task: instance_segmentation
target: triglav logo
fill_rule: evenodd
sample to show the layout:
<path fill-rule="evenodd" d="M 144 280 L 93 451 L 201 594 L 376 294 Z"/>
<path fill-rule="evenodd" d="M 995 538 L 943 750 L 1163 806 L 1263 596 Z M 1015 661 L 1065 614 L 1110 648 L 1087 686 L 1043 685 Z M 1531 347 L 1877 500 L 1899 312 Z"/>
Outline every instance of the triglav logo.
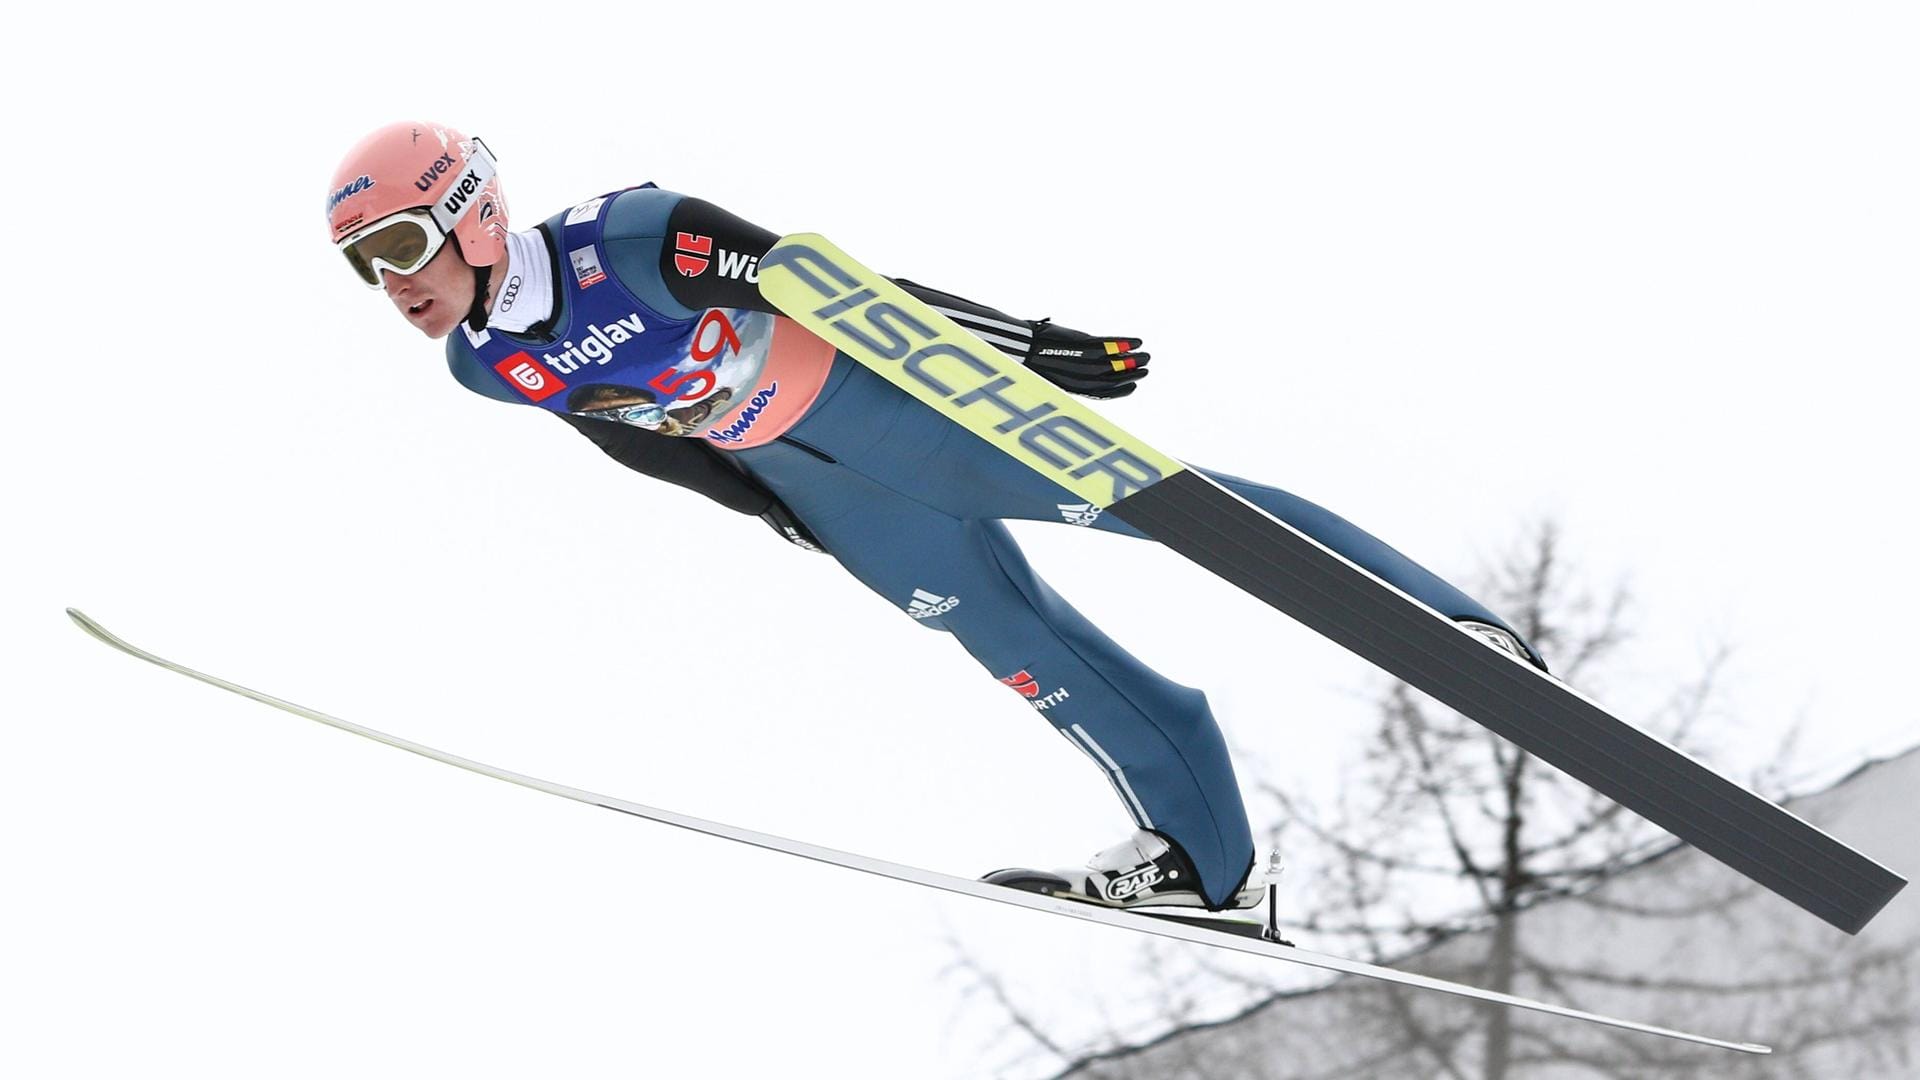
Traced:
<path fill-rule="evenodd" d="M 957 607 L 961 600 L 956 596 L 942 597 L 938 594 L 916 588 L 906 610 L 909 615 L 917 620 L 939 616 Z"/>
<path fill-rule="evenodd" d="M 705 272 L 715 260 L 718 264 L 718 276 L 758 284 L 758 257 L 722 248 L 716 248 L 711 237 L 683 232 L 677 232 L 674 259 L 675 269 L 685 277 L 695 277 Z"/>
<path fill-rule="evenodd" d="M 1092 526 L 1102 513 L 1102 508 L 1086 503 L 1076 504 L 1057 504 L 1057 508 L 1066 522 L 1078 526 Z"/>
<path fill-rule="evenodd" d="M 563 351 L 558 356 L 543 354 L 542 359 L 549 366 L 562 373 L 572 373 L 588 363 L 605 364 L 611 360 L 617 347 L 645 331 L 642 318 L 637 312 L 602 327 L 590 323 L 588 327 L 588 336 L 577 345 L 570 340 L 562 342 Z"/>
<path fill-rule="evenodd" d="M 520 351 L 497 363 L 493 368 L 519 392 L 533 402 L 539 402 L 566 388 L 566 383 L 556 376 L 541 368 L 526 351 Z"/>
<path fill-rule="evenodd" d="M 415 182 L 416 188 L 423 193 L 429 191 L 437 181 L 445 172 L 454 167 L 456 163 L 450 154 L 443 154 L 419 175 Z"/>
<path fill-rule="evenodd" d="M 777 394 L 778 382 L 774 381 L 751 397 L 734 420 L 725 427 L 709 431 L 707 437 L 722 442 L 742 442 L 746 433 L 754 424 L 767 405 Z"/>
<path fill-rule="evenodd" d="M 370 176 L 363 174 L 331 193 L 327 202 L 327 212 L 329 216 L 340 203 L 346 199 L 370 189 L 375 183 Z"/>

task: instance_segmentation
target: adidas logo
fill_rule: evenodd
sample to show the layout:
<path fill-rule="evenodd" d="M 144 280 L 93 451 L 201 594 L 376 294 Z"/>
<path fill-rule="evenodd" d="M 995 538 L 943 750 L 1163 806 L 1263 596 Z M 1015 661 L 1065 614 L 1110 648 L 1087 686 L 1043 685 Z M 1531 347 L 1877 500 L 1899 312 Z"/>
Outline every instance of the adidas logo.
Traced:
<path fill-rule="evenodd" d="M 922 589 L 915 589 L 913 596 L 906 608 L 907 614 L 916 619 L 926 619 L 941 615 L 957 607 L 960 602 L 959 598 L 955 596 L 942 597 Z"/>
<path fill-rule="evenodd" d="M 1077 504 L 1057 504 L 1057 508 L 1066 522 L 1078 526 L 1092 526 L 1102 513 L 1102 508 L 1086 503 Z"/>

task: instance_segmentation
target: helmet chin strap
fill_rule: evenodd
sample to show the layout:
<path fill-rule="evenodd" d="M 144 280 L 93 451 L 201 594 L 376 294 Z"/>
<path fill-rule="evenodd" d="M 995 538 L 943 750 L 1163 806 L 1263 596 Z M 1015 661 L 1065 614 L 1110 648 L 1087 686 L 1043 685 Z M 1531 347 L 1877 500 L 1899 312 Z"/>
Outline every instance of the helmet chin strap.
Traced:
<path fill-rule="evenodd" d="M 489 306 L 487 292 L 492 266 L 472 267 L 475 281 L 474 301 L 465 319 L 468 328 L 476 334 L 485 330 L 489 314 Z"/>

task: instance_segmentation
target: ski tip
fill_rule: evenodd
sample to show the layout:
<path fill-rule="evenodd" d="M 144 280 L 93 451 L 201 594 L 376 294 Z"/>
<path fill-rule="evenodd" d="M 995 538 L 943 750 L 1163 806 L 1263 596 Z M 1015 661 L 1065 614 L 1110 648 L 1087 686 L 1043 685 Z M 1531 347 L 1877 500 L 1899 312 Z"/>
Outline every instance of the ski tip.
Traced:
<path fill-rule="evenodd" d="M 95 638 L 117 649 L 125 649 L 125 645 L 86 614 L 73 607 L 66 607 L 65 611 L 69 618 L 84 631 Z"/>

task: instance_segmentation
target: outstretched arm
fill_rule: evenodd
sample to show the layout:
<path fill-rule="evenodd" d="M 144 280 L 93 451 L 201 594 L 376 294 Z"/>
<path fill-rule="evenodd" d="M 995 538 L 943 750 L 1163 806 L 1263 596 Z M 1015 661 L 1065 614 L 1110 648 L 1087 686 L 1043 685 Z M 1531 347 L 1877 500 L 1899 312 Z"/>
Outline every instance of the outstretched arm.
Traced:
<path fill-rule="evenodd" d="M 1092 336 L 1054 323 L 1049 319 L 1023 320 L 987 306 L 902 278 L 894 279 L 903 289 L 1070 392 L 1103 399 L 1128 395 L 1147 374 L 1148 352 L 1138 352 L 1139 338 Z M 661 253 L 660 273 L 673 297 L 688 308 L 730 307 L 777 313 L 754 285 L 759 258 L 776 242 L 779 236 L 703 200 L 683 196 L 670 213 Z"/>

